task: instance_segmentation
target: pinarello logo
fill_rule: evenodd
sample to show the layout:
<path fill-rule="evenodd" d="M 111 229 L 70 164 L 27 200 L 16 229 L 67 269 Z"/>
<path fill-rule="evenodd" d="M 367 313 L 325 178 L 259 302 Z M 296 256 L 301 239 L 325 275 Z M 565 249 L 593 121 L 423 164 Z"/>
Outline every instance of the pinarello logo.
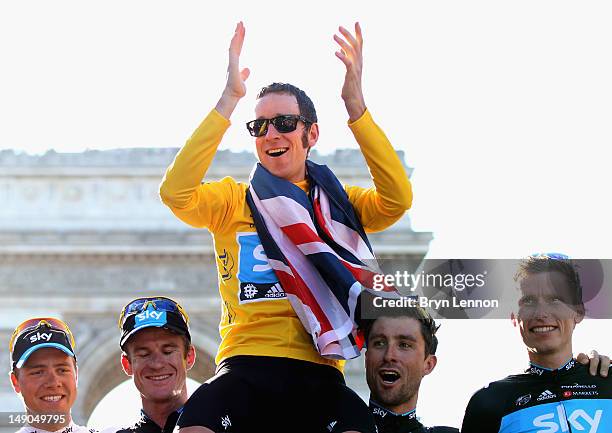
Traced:
<path fill-rule="evenodd" d="M 572 396 L 572 392 L 570 391 L 566 391 L 563 393 L 563 397 L 566 398 L 567 398 Z"/>

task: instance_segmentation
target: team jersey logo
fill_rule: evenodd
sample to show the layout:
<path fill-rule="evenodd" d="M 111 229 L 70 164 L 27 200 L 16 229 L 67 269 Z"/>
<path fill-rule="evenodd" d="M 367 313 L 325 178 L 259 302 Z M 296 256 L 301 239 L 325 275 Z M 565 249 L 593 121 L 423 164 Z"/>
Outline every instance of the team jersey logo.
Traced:
<path fill-rule="evenodd" d="M 166 311 L 156 311 L 151 304 L 145 311 L 136 315 L 135 320 L 135 327 L 137 328 L 145 325 L 150 326 L 164 326 L 167 322 L 166 315 Z"/>
<path fill-rule="evenodd" d="M 527 394 L 518 398 L 517 399 L 515 402 L 517 406 L 521 406 L 525 405 L 531 401 L 531 394 Z"/>
<path fill-rule="evenodd" d="M 534 406 L 520 409 L 503 417 L 499 432 L 504 433 L 570 433 L 574 432 L 591 433 L 608 433 L 612 431 L 612 399 L 586 399 L 575 399 L 558 402 L 544 402 Z M 546 393 L 551 391 L 546 389 L 542 394 Z"/>
<path fill-rule="evenodd" d="M 245 303 L 281 299 L 286 299 L 286 295 L 269 263 L 261 242 L 257 233 L 248 232 L 250 233 L 237 233 L 237 239 L 239 250 L 239 262 L 237 275 L 239 282 L 239 290 L 238 297 L 241 304 Z"/>
<path fill-rule="evenodd" d="M 533 427 L 543 427 L 547 429 L 538 430 L 538 433 L 549 433 L 578 431 L 592 433 L 598 433 L 598 429 L 601 419 L 603 411 L 598 409 L 592 416 L 584 410 L 580 409 L 575 410 L 566 417 L 562 406 L 557 406 L 557 413 L 552 412 L 536 417 L 533 422 Z"/>
<path fill-rule="evenodd" d="M 222 254 L 218 254 L 219 265 L 219 269 L 220 275 L 222 280 L 228 280 L 232 278 L 232 273 L 234 266 L 234 260 L 232 256 L 228 251 L 224 249 Z"/>

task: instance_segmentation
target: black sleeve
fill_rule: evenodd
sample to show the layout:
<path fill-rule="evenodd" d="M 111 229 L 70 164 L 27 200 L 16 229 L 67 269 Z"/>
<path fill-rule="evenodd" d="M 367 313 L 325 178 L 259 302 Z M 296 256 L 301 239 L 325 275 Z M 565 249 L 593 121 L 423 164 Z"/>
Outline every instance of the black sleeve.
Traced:
<path fill-rule="evenodd" d="M 494 393 L 490 388 L 483 388 L 474 394 L 470 400 L 466 409 L 461 430 L 461 433 L 498 433 L 500 428 L 501 418 L 500 407 L 496 400 Z"/>
<path fill-rule="evenodd" d="M 452 427 L 442 427 L 438 426 L 436 427 L 432 427 L 428 429 L 427 428 L 427 433 L 459 433 L 461 432 L 457 429 Z"/>

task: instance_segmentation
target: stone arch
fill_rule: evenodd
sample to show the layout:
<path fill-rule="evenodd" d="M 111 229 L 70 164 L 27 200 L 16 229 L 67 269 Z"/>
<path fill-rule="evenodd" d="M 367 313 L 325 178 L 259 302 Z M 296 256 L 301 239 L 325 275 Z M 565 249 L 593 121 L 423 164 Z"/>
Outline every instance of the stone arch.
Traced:
<path fill-rule="evenodd" d="M 110 391 L 123 382 L 130 379 L 121 368 L 120 361 L 121 352 L 117 340 L 117 333 L 115 329 L 109 329 L 97 334 L 92 341 L 88 342 L 88 350 L 79 357 L 79 380 L 78 387 L 79 397 L 72 410 L 72 414 L 75 421 L 83 425 L 87 422 L 96 406 Z M 215 370 L 214 357 L 218 344 L 216 339 L 208 335 L 205 330 L 194 328 L 192 332 L 192 342 L 196 348 L 197 355 L 195 365 L 188 373 L 188 377 L 199 382 L 203 382 L 212 376 Z"/>

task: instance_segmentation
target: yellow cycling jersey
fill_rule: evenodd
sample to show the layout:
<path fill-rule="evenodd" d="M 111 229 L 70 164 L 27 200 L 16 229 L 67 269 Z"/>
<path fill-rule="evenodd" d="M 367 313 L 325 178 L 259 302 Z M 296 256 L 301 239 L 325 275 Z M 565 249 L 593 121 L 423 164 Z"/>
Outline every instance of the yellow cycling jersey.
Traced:
<path fill-rule="evenodd" d="M 225 132 L 230 125 L 229 121 L 213 109 L 180 151 L 166 173 L 160 188 L 160 194 L 163 201 L 179 219 L 194 227 L 208 228 L 213 236 L 220 293 L 222 300 L 222 314 L 219 328 L 222 340 L 216 358 L 217 364 L 227 358 L 238 355 L 253 355 L 291 358 L 331 365 L 341 370 L 345 362 L 324 358 L 318 353 L 311 337 L 306 331 L 294 311 L 268 262 L 254 225 L 250 210 L 246 202 L 246 192 L 248 184 L 226 177 L 221 180 L 201 183 L 202 178 L 209 167 Z M 380 231 L 397 221 L 411 205 L 412 197 L 411 187 L 402 164 L 382 130 L 375 123 L 367 110 L 359 119 L 349 125 L 364 155 L 376 187 L 368 188 L 345 186 L 345 190 L 366 232 Z M 308 191 L 308 181 L 296 183 L 302 190 Z"/>

